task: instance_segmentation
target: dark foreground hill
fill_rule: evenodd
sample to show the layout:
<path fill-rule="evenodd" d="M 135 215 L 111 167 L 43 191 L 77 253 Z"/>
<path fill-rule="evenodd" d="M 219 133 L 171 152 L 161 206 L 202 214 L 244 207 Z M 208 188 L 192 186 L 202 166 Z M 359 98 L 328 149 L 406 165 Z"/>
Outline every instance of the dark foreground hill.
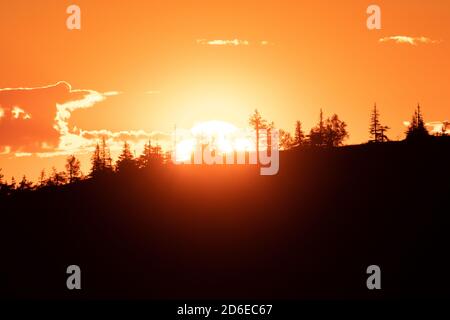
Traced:
<path fill-rule="evenodd" d="M 193 298 L 287 298 L 291 299 L 449 297 L 449 248 L 450 144 L 446 141 L 435 141 L 421 145 L 401 143 L 358 146 L 327 150 L 294 150 L 281 154 L 280 175 L 269 177 L 260 176 L 257 167 L 215 167 L 175 166 L 85 181 L 63 187 L 13 195 L 0 203 L 1 235 L 0 294 L 9 298 L 102 298 L 180 299 Z M 82 272 L 82 291 L 66 290 L 66 267 L 73 264 L 80 265 Z M 373 264 L 381 266 L 382 291 L 369 291 L 366 286 L 366 268 Z"/>

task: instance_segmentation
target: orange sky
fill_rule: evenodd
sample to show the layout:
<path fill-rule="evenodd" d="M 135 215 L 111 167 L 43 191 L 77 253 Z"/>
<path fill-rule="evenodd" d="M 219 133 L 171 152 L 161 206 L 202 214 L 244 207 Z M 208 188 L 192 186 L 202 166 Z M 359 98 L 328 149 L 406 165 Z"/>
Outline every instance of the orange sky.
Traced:
<path fill-rule="evenodd" d="M 92 138 L 93 130 L 108 130 L 112 133 L 141 130 L 149 135 L 156 132 L 170 133 L 175 123 L 181 128 L 190 128 L 197 122 L 222 119 L 239 127 L 246 127 L 249 114 L 257 108 L 280 128 L 293 130 L 294 120 L 300 119 L 307 131 L 317 121 L 319 109 L 323 108 L 326 115 L 336 113 L 347 122 L 350 135 L 349 144 L 367 141 L 370 109 L 376 100 L 382 114 L 382 121 L 392 128 L 388 135 L 392 139 L 403 138 L 403 120 L 409 120 L 417 103 L 421 102 L 426 121 L 442 121 L 449 118 L 450 92 L 450 2 L 446 0 L 421 1 L 415 0 L 375 1 L 382 9 L 382 30 L 369 31 L 366 27 L 366 9 L 371 1 L 282 1 L 229 1 L 209 0 L 205 1 L 83 0 L 74 1 L 56 0 L 6 0 L 0 2 L 0 35 L 2 52 L 0 62 L 0 88 L 47 88 L 28 91 L 0 91 L 0 108 L 6 109 L 16 105 L 31 115 L 29 122 L 20 117 L 21 125 L 0 116 L 0 153 L 6 153 L 6 146 L 11 146 L 9 154 L 0 155 L 0 166 L 8 177 L 25 173 L 35 180 L 41 168 L 56 165 L 62 170 L 63 157 L 16 157 L 14 153 L 50 153 L 59 150 L 58 143 L 64 124 L 55 129 L 56 103 L 63 104 L 91 93 L 96 102 L 88 107 L 71 111 L 69 117 L 63 119 L 69 131 L 76 127 L 91 132 L 85 137 Z M 79 32 L 66 29 L 66 8 L 74 2 L 81 7 L 82 28 Z M 413 37 L 425 37 L 430 40 L 413 44 L 378 41 L 383 38 L 399 35 Z M 235 40 L 237 45 L 208 45 L 209 40 Z"/>

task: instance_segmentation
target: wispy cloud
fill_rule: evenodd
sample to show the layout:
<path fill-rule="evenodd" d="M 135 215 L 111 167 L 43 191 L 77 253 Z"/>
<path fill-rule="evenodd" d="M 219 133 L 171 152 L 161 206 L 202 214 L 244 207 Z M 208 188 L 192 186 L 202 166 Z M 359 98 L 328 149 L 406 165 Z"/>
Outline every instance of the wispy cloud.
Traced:
<path fill-rule="evenodd" d="M 195 42 L 200 45 L 211 46 L 248 46 L 256 44 L 257 45 L 266 46 L 271 44 L 269 41 L 265 40 L 257 42 L 251 42 L 247 40 L 236 39 L 220 40 L 217 39 L 213 40 L 203 39 L 199 39 Z"/>
<path fill-rule="evenodd" d="M 201 45 L 218 46 L 248 46 L 250 41 L 237 39 L 227 40 L 212 40 L 202 39 L 198 39 L 196 42 Z"/>
<path fill-rule="evenodd" d="M 399 44 L 407 44 L 411 45 L 416 46 L 420 44 L 438 44 L 442 42 L 442 40 L 434 40 L 424 36 L 418 37 L 405 36 L 401 35 L 395 35 L 397 36 L 392 36 L 386 37 L 379 39 L 380 44 L 381 43 L 392 42 Z"/>

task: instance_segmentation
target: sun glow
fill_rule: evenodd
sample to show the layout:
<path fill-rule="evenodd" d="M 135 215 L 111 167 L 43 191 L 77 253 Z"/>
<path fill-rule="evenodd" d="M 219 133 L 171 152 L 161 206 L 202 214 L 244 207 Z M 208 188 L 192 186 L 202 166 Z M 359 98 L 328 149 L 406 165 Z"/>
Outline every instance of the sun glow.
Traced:
<path fill-rule="evenodd" d="M 254 134 L 250 128 L 240 129 L 232 124 L 222 121 L 208 121 L 196 124 L 193 128 L 188 131 L 184 131 L 182 130 L 176 133 L 176 161 L 186 161 L 190 159 L 192 155 L 199 146 L 208 146 L 220 154 L 226 154 L 236 151 L 238 152 L 253 151 L 255 150 Z"/>

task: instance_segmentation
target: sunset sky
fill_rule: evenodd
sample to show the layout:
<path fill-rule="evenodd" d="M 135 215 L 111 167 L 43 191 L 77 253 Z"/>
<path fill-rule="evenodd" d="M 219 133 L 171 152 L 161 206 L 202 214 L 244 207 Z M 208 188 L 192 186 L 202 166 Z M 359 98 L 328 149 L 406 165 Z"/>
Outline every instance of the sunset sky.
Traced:
<path fill-rule="evenodd" d="M 381 121 L 392 128 L 387 135 L 394 140 L 403 138 L 405 129 L 403 122 L 410 119 L 417 103 L 421 104 L 426 122 L 449 120 L 450 113 L 450 1 L 396 0 L 373 2 L 381 7 L 382 30 L 368 30 L 366 26 L 366 10 L 372 1 L 278 0 L 239 1 L 87 0 L 68 1 L 64 0 L 1 0 L 0 5 L 0 37 L 1 41 L 0 78 L 0 167 L 8 180 L 13 175 L 19 178 L 24 174 L 34 181 L 43 167 L 49 169 L 54 165 L 62 170 L 65 156 L 70 153 L 78 154 L 83 161 L 83 171 L 88 172 L 89 152 L 101 134 L 107 134 L 113 147 L 124 140 L 131 141 L 137 150 L 148 139 L 169 145 L 174 127 L 189 129 L 198 123 L 213 120 L 227 121 L 239 128 L 246 127 L 249 115 L 256 108 L 277 127 L 293 131 L 296 119 L 301 120 L 306 132 L 318 121 L 319 108 L 323 108 L 326 116 L 336 113 L 348 124 L 350 138 L 347 143 L 367 142 L 370 111 L 375 101 L 381 112 Z M 67 7 L 74 3 L 81 7 L 81 30 L 66 29 Z"/>

